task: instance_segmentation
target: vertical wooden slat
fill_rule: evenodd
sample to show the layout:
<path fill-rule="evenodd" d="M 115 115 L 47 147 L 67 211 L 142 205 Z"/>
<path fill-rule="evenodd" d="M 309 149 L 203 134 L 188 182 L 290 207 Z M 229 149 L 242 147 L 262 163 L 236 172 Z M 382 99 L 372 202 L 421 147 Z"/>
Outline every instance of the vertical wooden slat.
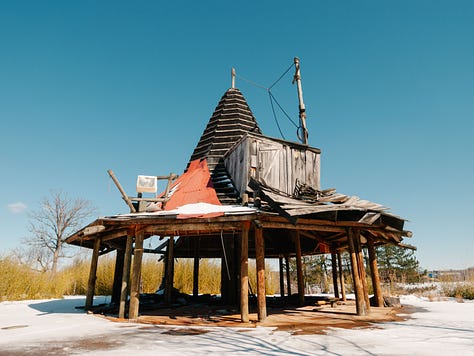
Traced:
<path fill-rule="evenodd" d="M 116 252 L 116 257 L 114 273 L 114 279 L 113 283 L 111 303 L 114 304 L 118 304 L 120 299 L 121 288 L 123 269 L 125 250 L 123 249 L 117 249 Z"/>
<path fill-rule="evenodd" d="M 348 230 L 348 236 L 349 249 L 351 264 L 352 273 L 356 303 L 356 311 L 357 315 L 362 316 L 367 315 L 367 311 L 365 303 L 363 288 L 362 283 L 359 278 L 358 263 L 356 255 L 354 240 L 354 232 L 350 227 Z"/>
<path fill-rule="evenodd" d="M 283 299 L 284 296 L 284 276 L 283 257 L 281 256 L 279 256 L 279 274 L 280 290 L 280 294 Z"/>
<path fill-rule="evenodd" d="M 338 281 L 337 261 L 337 255 L 335 251 L 334 250 L 331 254 L 332 272 L 333 285 L 335 298 L 339 298 Z"/>
<path fill-rule="evenodd" d="M 290 265 L 289 256 L 285 256 L 285 265 L 286 269 L 287 295 L 290 296 L 291 296 L 291 280 L 290 269 Z"/>
<path fill-rule="evenodd" d="M 133 271 L 131 285 L 130 298 L 129 315 L 129 319 L 134 320 L 138 318 L 139 308 L 140 283 L 141 279 L 141 272 L 143 252 L 143 247 L 144 233 L 145 232 L 141 231 L 136 234 L 135 241 L 134 253 L 133 264 Z"/>
<path fill-rule="evenodd" d="M 240 266 L 240 302 L 241 322 L 249 322 L 249 316 L 248 293 L 248 247 L 249 223 L 245 222 L 243 225 L 241 233 L 241 243 Z"/>
<path fill-rule="evenodd" d="M 341 255 L 339 251 L 337 254 L 337 255 L 339 270 L 339 275 L 341 290 L 342 300 L 345 301 L 346 301 L 345 285 L 343 268 Z"/>
<path fill-rule="evenodd" d="M 370 239 L 367 240 L 367 245 L 369 256 L 369 260 L 371 276 L 374 293 L 375 305 L 378 307 L 384 307 L 384 301 L 381 288 L 380 279 L 378 268 L 376 252 L 375 250 L 373 241 Z"/>
<path fill-rule="evenodd" d="M 194 256 L 193 277 L 193 297 L 197 298 L 199 294 L 199 257 L 200 241 L 200 237 L 195 237 L 194 240 Z"/>
<path fill-rule="evenodd" d="M 119 318 L 125 318 L 125 313 L 129 289 L 130 275 L 130 271 L 132 251 L 133 237 L 131 233 L 127 235 L 123 269 L 122 278 L 120 299 L 119 312 Z"/>
<path fill-rule="evenodd" d="M 298 292 L 298 302 L 300 306 L 304 306 L 305 294 L 304 288 L 303 269 L 302 263 L 301 244 L 299 231 L 296 231 L 292 234 L 294 235 L 296 255 L 297 276 Z"/>
<path fill-rule="evenodd" d="M 94 241 L 93 254 L 92 254 L 90 270 L 88 282 L 87 294 L 86 295 L 85 309 L 88 310 L 92 308 L 93 304 L 94 291 L 95 291 L 96 278 L 98 262 L 101 239 L 97 237 Z"/>
<path fill-rule="evenodd" d="M 264 321 L 267 315 L 266 308 L 266 301 L 265 278 L 265 266 L 264 245 L 263 232 L 261 228 L 255 228 L 255 246 L 256 258 L 257 280 L 257 296 L 258 318 L 259 321 Z"/>
<path fill-rule="evenodd" d="M 172 298 L 173 283 L 174 273 L 174 236 L 170 236 L 167 251 L 167 271 L 165 287 L 165 302 L 170 303 Z"/>

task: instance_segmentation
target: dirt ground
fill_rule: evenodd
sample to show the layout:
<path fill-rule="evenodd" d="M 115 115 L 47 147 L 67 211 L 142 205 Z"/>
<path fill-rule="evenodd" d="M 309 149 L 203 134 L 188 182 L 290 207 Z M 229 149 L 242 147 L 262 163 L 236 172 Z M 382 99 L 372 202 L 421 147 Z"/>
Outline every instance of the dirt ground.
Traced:
<path fill-rule="evenodd" d="M 330 328 L 376 328 L 378 323 L 406 320 L 413 311 L 410 307 L 403 306 L 398 308 L 383 307 L 372 307 L 368 316 L 356 316 L 355 301 L 349 300 L 336 303 L 332 306 L 328 304 L 307 305 L 299 308 L 286 308 L 279 306 L 267 306 L 267 318 L 262 322 L 258 322 L 257 312 L 250 312 L 248 323 L 241 323 L 239 311 L 223 306 L 215 307 L 192 305 L 170 308 L 162 308 L 155 310 L 147 310 L 142 312 L 137 321 L 144 324 L 176 326 L 226 326 L 244 328 L 253 328 L 257 326 L 274 327 L 278 330 L 290 332 L 294 335 L 313 334 L 321 334 Z M 117 322 L 128 322 L 128 319 L 120 319 L 114 316 L 103 315 L 108 319 Z"/>

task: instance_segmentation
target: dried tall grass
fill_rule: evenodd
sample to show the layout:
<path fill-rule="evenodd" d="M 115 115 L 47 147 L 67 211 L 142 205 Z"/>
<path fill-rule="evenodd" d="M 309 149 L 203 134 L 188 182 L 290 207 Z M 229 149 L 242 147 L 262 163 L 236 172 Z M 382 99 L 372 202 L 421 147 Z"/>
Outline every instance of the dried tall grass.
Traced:
<path fill-rule="evenodd" d="M 64 267 L 53 276 L 50 272 L 38 272 L 20 263 L 12 256 L 0 256 L 0 300 L 15 300 L 36 299 L 57 298 L 67 295 L 82 295 L 86 294 L 89 275 L 90 263 L 88 258 L 83 256 L 72 261 L 68 266 Z M 220 294 L 221 270 L 220 261 L 213 259 L 201 259 L 199 269 L 199 293 L 206 294 Z M 142 266 L 141 288 L 143 293 L 155 293 L 160 286 L 162 281 L 164 270 L 163 262 L 157 261 L 156 257 L 145 257 Z M 95 295 L 111 295 L 115 268 L 115 254 L 100 256 L 98 265 Z M 175 262 L 174 287 L 184 293 L 193 293 L 193 259 L 179 259 Z M 272 272 L 270 266 L 266 267 L 266 288 L 267 294 L 272 294 L 278 289 L 278 280 Z M 249 279 L 252 290 L 256 293 L 256 277 L 254 260 L 249 262 Z"/>

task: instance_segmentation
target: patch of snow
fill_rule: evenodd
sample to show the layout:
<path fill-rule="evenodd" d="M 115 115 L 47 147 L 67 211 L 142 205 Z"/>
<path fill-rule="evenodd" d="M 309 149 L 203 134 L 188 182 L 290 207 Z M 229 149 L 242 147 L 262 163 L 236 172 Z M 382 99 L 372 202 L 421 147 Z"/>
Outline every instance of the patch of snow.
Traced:
<path fill-rule="evenodd" d="M 145 212 L 129 214 L 125 214 L 117 215 L 118 217 L 123 216 L 151 216 L 182 215 L 208 214 L 213 213 L 224 213 L 225 215 L 248 214 L 254 213 L 258 210 L 255 208 L 237 205 L 216 205 L 202 202 L 198 203 L 187 204 L 172 210 L 164 210 L 149 212 Z"/>
<path fill-rule="evenodd" d="M 411 295 L 401 296 L 402 305 L 415 309 L 409 320 L 377 324 L 371 329 L 347 329 L 331 328 L 326 335 L 297 335 L 267 327 L 258 327 L 249 329 L 228 327 L 194 327 L 163 325 L 150 325 L 131 323 L 115 323 L 75 308 L 84 305 L 84 297 L 73 297 L 57 300 L 6 302 L 0 303 L 0 354 L 46 354 L 131 355 L 191 355 L 208 354 L 231 355 L 253 355 L 257 354 L 274 355 L 325 355 L 329 354 L 350 355 L 474 355 L 474 301 L 459 303 L 453 300 L 431 302 L 427 299 Z M 109 300 L 96 298 L 93 304 L 98 304 Z"/>

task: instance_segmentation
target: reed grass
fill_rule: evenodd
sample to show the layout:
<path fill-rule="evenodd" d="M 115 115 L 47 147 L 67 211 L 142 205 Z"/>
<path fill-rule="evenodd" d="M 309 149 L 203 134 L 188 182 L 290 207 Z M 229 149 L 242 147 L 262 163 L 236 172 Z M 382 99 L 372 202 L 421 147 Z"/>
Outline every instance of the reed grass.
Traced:
<path fill-rule="evenodd" d="M 14 256 L 0 256 L 0 301 L 34 299 L 58 298 L 68 295 L 85 295 L 87 291 L 90 263 L 88 256 L 82 255 L 71 261 L 69 265 L 63 267 L 54 276 L 49 272 L 41 272 L 34 270 L 28 266 L 20 263 Z M 199 294 L 220 294 L 221 270 L 220 260 L 214 259 L 201 259 L 199 267 Z M 153 293 L 157 291 L 161 284 L 164 272 L 163 262 L 159 262 L 155 256 L 150 257 L 145 256 L 142 264 L 141 289 L 143 293 Z M 115 255 L 112 254 L 99 257 L 96 281 L 95 295 L 111 295 L 115 268 Z M 179 259 L 175 261 L 174 287 L 183 293 L 191 294 L 193 290 L 193 259 Z M 278 279 L 267 264 L 266 269 L 266 294 L 274 294 L 278 287 Z M 249 279 L 252 290 L 256 294 L 256 277 L 254 261 L 249 260 Z"/>

